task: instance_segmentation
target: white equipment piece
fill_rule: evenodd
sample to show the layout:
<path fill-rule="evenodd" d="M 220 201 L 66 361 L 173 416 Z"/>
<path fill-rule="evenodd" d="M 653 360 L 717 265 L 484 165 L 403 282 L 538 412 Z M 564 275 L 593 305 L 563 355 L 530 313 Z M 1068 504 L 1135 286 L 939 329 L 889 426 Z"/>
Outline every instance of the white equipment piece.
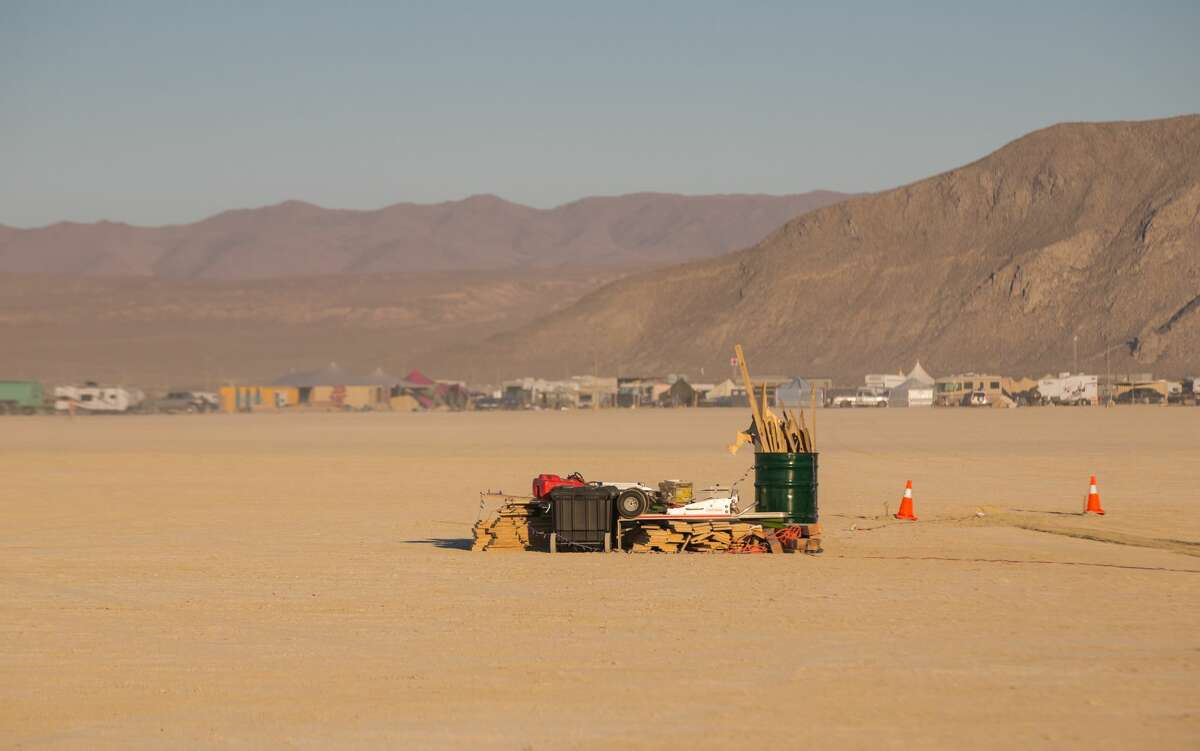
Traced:
<path fill-rule="evenodd" d="M 686 516 L 691 515 L 732 515 L 733 499 L 709 499 L 701 501 L 697 501 L 680 507 L 667 508 L 666 513 L 670 515 Z"/>

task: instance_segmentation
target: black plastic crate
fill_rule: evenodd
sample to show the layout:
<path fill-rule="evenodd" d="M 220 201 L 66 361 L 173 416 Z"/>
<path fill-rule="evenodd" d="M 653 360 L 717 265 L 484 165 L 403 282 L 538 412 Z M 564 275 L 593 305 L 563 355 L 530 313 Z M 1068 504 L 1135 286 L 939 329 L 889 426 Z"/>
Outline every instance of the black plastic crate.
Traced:
<path fill-rule="evenodd" d="M 557 487 L 551 493 L 553 522 L 558 542 L 581 545 L 603 545 L 607 534 L 612 532 L 614 513 L 614 501 L 617 494 L 616 489 L 609 486 L 586 486 L 582 487 Z"/>

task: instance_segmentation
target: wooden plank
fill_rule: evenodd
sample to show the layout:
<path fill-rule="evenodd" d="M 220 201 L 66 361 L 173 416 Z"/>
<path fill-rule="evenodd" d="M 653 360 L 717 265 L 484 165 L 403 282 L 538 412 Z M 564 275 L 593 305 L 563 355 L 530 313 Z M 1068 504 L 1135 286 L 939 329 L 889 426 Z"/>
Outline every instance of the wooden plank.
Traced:
<path fill-rule="evenodd" d="M 735 354 L 743 379 L 752 413 L 755 426 L 760 437 L 760 441 L 765 440 L 764 435 L 764 427 L 763 420 L 756 403 L 753 386 L 745 359 L 744 353 L 741 344 L 735 344 Z"/>
<path fill-rule="evenodd" d="M 815 453 L 816 449 L 815 439 L 816 437 L 817 410 L 816 403 L 815 389 L 810 382 L 811 410 L 812 416 L 812 424 L 809 436 L 810 451 Z"/>

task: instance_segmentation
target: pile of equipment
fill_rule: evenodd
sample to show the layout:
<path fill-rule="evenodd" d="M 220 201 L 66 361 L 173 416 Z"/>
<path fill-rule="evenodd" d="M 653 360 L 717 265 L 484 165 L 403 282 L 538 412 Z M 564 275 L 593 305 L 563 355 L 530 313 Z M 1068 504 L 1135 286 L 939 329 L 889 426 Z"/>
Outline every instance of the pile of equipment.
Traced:
<path fill-rule="evenodd" d="M 692 483 L 669 479 L 653 487 L 637 482 L 588 482 L 579 472 L 568 475 L 540 474 L 532 481 L 532 496 L 520 497 L 491 492 L 481 497 L 481 515 L 475 526 L 473 550 L 573 549 L 640 552 L 821 553 L 820 527 L 817 521 L 817 454 L 815 444 L 816 413 L 814 400 L 811 429 L 806 423 L 804 413 L 782 408 L 782 418 L 770 409 L 765 383 L 760 404 L 740 344 L 735 350 L 751 408 L 752 424 L 729 449 L 735 453 L 743 443 L 755 444 L 754 506 L 740 509 L 736 489 L 707 488 L 705 497 L 696 498 Z M 497 510 L 483 514 L 490 502 Z"/>

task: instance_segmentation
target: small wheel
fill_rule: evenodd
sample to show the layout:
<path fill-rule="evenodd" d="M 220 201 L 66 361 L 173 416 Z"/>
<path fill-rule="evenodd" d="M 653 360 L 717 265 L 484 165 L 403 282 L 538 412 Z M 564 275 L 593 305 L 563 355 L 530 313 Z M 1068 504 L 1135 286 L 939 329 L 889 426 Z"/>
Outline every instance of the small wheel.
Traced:
<path fill-rule="evenodd" d="M 549 543 L 550 553 L 557 553 L 557 533 L 550 533 Z"/>
<path fill-rule="evenodd" d="M 649 507 L 649 500 L 645 493 L 637 488 L 630 488 L 621 492 L 617 499 L 618 514 L 623 518 L 631 519 L 639 517 L 646 512 Z"/>

